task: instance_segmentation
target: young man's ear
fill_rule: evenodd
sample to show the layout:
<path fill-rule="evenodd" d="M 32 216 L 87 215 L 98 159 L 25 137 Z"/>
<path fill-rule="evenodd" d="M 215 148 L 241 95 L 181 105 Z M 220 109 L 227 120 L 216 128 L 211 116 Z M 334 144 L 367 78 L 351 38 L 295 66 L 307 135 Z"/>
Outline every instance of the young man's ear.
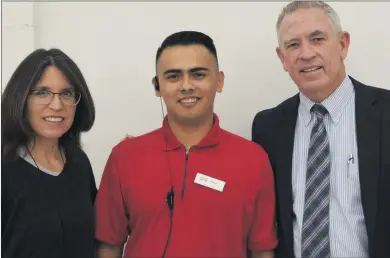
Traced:
<path fill-rule="evenodd" d="M 157 78 L 157 76 L 154 76 L 152 79 L 152 84 L 154 88 L 155 92 L 155 94 L 157 97 L 161 97 L 160 89 L 159 88 L 159 84 Z"/>
<path fill-rule="evenodd" d="M 225 76 L 223 71 L 219 71 L 217 81 L 218 79 L 217 84 L 217 91 L 218 93 L 222 93 L 222 92 L 224 85 L 224 80 Z"/>

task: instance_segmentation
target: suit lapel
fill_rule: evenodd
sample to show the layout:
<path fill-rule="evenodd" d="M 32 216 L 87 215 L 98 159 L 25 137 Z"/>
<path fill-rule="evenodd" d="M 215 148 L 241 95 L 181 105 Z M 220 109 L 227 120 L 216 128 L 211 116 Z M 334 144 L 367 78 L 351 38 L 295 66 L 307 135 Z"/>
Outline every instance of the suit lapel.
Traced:
<path fill-rule="evenodd" d="M 358 150 L 359 170 L 359 174 L 361 190 L 361 196 L 363 209 L 368 237 L 370 257 L 372 257 L 373 253 L 374 238 L 376 218 L 377 208 L 377 186 L 379 177 L 380 145 L 380 111 L 376 103 L 376 99 L 375 92 L 368 87 L 351 78 L 354 85 L 356 94 L 355 94 L 357 142 Z"/>
<path fill-rule="evenodd" d="M 380 144 L 380 111 L 376 105 L 376 99 L 375 92 L 368 87 L 350 77 L 355 88 L 356 128 L 358 150 L 359 170 L 362 203 L 368 237 L 370 257 L 373 257 L 373 252 L 375 227 L 377 208 L 377 186 L 379 178 Z M 278 126 L 279 134 L 279 149 L 274 151 L 281 158 L 277 160 L 277 172 L 276 177 L 278 201 L 279 201 L 278 207 L 281 215 L 280 220 L 281 225 L 284 230 L 285 240 L 288 248 L 293 251 L 293 218 L 292 177 L 292 164 L 293 152 L 295 129 L 298 111 L 299 99 L 299 95 L 297 95 L 285 103 L 283 110 L 284 114 Z"/>
<path fill-rule="evenodd" d="M 299 95 L 296 95 L 286 103 L 283 110 L 284 114 L 280 124 L 278 127 L 279 133 L 275 135 L 280 135 L 279 142 L 276 146 L 279 146 L 277 152 L 280 158 L 277 162 L 277 171 L 278 169 L 277 180 L 278 196 L 280 213 L 282 216 L 280 216 L 282 227 L 285 231 L 284 233 L 288 249 L 293 251 L 293 209 L 292 186 L 292 165 L 294 141 L 295 129 L 297 117 L 299 101 Z"/>

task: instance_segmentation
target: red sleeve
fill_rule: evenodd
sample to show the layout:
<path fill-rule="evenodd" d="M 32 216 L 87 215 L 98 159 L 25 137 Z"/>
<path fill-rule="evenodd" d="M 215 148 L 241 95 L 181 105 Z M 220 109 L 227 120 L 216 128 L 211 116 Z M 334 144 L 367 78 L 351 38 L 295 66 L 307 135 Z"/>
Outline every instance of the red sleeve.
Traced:
<path fill-rule="evenodd" d="M 267 154 L 263 151 L 258 159 L 260 160 L 260 183 L 261 187 L 256 202 L 255 218 L 250 233 L 248 247 L 251 251 L 273 250 L 277 244 L 275 215 L 275 202 L 274 179 L 272 169 Z"/>
<path fill-rule="evenodd" d="M 128 222 L 128 218 L 122 195 L 117 156 L 115 150 L 111 152 L 103 173 L 95 204 L 95 237 L 99 240 L 112 245 L 121 245 L 125 243 L 129 233 L 127 229 Z"/>

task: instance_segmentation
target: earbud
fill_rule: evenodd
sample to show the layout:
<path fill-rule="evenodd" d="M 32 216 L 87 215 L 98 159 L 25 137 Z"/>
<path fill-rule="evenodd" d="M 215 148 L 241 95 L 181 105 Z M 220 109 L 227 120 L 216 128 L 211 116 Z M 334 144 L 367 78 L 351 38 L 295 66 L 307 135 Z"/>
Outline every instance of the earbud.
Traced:
<path fill-rule="evenodd" d="M 154 83 L 154 87 L 156 91 L 159 91 L 160 90 L 159 81 L 158 83 L 158 78 L 159 77 L 155 76 L 153 81 Z"/>

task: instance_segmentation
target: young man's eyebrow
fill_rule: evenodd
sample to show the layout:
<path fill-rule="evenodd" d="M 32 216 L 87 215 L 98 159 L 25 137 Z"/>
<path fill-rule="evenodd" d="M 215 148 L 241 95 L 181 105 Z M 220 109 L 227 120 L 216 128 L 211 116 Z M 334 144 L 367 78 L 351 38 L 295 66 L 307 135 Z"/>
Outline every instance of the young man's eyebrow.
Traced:
<path fill-rule="evenodd" d="M 165 71 L 164 74 L 164 75 L 172 73 L 180 73 L 183 71 L 179 69 L 169 69 Z"/>
<path fill-rule="evenodd" d="M 200 71 L 209 71 L 209 69 L 205 67 L 196 67 L 189 69 L 189 72 L 192 73 Z"/>
<path fill-rule="evenodd" d="M 209 71 L 209 69 L 205 67 L 195 67 L 188 69 L 188 72 L 192 73 L 200 71 Z M 169 69 L 164 72 L 164 75 L 172 73 L 181 73 L 184 71 L 180 69 Z"/>

